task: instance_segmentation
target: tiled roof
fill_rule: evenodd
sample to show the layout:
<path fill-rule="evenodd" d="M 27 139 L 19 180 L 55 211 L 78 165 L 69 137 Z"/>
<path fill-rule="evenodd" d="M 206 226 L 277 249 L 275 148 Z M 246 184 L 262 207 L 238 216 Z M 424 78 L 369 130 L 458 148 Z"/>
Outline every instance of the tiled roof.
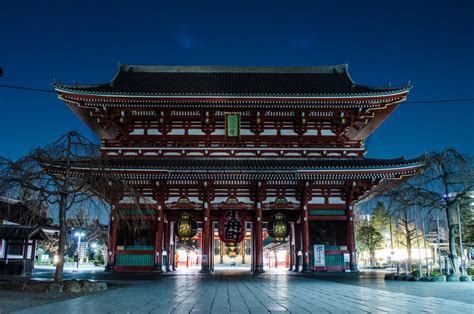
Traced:
<path fill-rule="evenodd" d="M 186 171 L 190 172 L 211 170 L 224 172 L 231 171 L 239 171 L 243 172 L 248 171 L 286 171 L 323 170 L 352 169 L 360 170 L 367 169 L 378 169 L 393 168 L 422 165 L 422 158 L 407 160 L 403 158 L 393 159 L 302 159 L 234 159 L 223 158 L 219 159 L 192 158 L 176 158 L 128 157 L 103 157 L 102 162 L 103 168 L 114 169 L 132 169 L 166 171 Z M 73 164 L 77 167 L 87 167 L 91 165 L 95 167 L 99 164 L 97 161 L 85 160 L 80 161 L 76 160 Z"/>
<path fill-rule="evenodd" d="M 330 97 L 341 96 L 366 96 L 371 95 L 394 94 L 408 90 L 411 86 L 409 84 L 398 87 L 373 87 L 355 84 L 349 75 L 347 65 L 312 67 L 243 67 L 209 66 L 169 66 L 121 65 L 117 74 L 110 83 L 94 85 L 68 85 L 55 83 L 56 90 L 80 94 L 104 95 L 155 96 L 197 96 L 262 97 L 266 96 L 279 97 L 309 97 L 326 96 Z"/>
<path fill-rule="evenodd" d="M 36 226 L 12 225 L 0 225 L 0 239 L 39 239 L 43 240 L 47 239 L 47 237 L 40 227 Z"/>
<path fill-rule="evenodd" d="M 5 220 L 16 223 L 21 224 L 38 224 L 42 226 L 47 226 L 50 222 L 50 218 L 46 217 L 38 210 L 33 210 L 29 208 L 22 202 L 17 200 L 2 198 L 0 201 L 0 221 Z"/>

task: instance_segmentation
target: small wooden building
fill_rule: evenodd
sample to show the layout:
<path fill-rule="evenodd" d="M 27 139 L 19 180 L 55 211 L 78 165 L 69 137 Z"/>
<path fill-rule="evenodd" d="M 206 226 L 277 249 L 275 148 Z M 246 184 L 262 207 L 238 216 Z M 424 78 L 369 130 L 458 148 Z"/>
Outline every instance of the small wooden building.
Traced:
<path fill-rule="evenodd" d="M 44 240 L 48 238 L 39 226 L 28 226 L 9 224 L 4 224 L 0 226 L 0 274 L 17 275 L 30 275 L 32 272 L 34 264 L 36 247 L 37 240 Z"/>

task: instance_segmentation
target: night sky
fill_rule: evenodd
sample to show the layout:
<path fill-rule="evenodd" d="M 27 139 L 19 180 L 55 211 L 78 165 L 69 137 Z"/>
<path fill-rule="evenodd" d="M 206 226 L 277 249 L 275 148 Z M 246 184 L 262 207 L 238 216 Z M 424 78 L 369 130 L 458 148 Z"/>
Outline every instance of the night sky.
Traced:
<path fill-rule="evenodd" d="M 147 5 L 137 2 L 63 1 L 3 1 L 0 10 L 0 65 L 5 71 L 0 83 L 46 89 L 51 89 L 52 80 L 67 83 L 103 83 L 111 80 L 119 63 L 181 65 L 327 65 L 348 63 L 352 78 L 359 84 L 385 85 L 390 83 L 394 86 L 410 81 L 414 86 L 409 97 L 410 101 L 462 98 L 474 98 L 474 1 L 333 1 L 309 1 L 305 2 L 295 1 L 222 1 L 213 3 L 204 1 L 154 1 Z M 393 158 L 401 156 L 415 157 L 425 152 L 450 146 L 474 156 L 474 101 L 453 103 L 403 104 L 367 141 L 368 157 Z M 33 147 L 47 144 L 72 128 L 93 139 L 93 133 L 53 94 L 0 88 L 0 155 L 16 159 Z"/>

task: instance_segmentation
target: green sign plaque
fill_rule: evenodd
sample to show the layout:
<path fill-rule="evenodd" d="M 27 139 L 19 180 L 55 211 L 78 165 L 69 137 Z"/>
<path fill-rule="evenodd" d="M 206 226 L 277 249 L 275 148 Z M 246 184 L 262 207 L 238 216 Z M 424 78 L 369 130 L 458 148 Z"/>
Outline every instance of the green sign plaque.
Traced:
<path fill-rule="evenodd" d="M 225 116 L 226 133 L 226 137 L 239 137 L 240 133 L 240 117 L 238 113 L 226 113 Z"/>

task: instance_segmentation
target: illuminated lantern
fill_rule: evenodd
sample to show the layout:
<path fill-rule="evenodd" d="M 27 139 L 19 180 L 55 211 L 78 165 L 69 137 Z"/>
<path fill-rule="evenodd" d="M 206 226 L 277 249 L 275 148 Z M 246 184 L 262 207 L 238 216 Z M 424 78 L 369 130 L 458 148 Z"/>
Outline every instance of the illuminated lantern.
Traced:
<path fill-rule="evenodd" d="M 198 230 L 197 223 L 192 219 L 192 215 L 188 213 L 185 213 L 181 214 L 178 220 L 175 225 L 175 232 L 180 241 L 185 242 L 190 242 L 193 237 L 197 234 L 197 228 Z"/>
<path fill-rule="evenodd" d="M 229 210 L 222 215 L 220 220 L 219 227 L 219 236 L 222 242 L 226 243 L 228 247 L 237 246 L 235 245 L 243 240 L 245 232 L 245 222 L 242 216 L 238 211 L 234 210 Z"/>
<path fill-rule="evenodd" d="M 240 254 L 240 251 L 239 246 L 236 246 L 236 243 L 232 242 L 228 243 L 226 243 L 225 254 L 231 257 L 235 257 Z"/>
<path fill-rule="evenodd" d="M 288 237 L 290 230 L 290 226 L 287 220 L 285 215 L 281 213 L 276 213 L 268 223 L 267 228 L 267 232 L 269 236 L 273 238 L 275 242 L 285 242 L 286 237 Z"/>

